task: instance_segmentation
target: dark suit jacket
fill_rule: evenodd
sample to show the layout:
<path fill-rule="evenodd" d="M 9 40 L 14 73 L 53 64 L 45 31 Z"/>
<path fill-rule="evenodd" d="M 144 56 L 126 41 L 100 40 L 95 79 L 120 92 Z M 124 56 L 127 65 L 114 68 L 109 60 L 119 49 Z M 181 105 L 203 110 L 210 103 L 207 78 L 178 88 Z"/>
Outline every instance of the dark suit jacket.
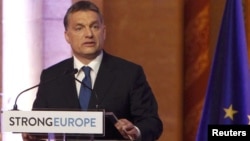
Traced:
<path fill-rule="evenodd" d="M 100 109 L 113 112 L 119 118 L 125 118 L 131 121 L 140 129 L 142 137 L 142 141 L 149 141 L 156 140 L 161 135 L 163 128 L 162 122 L 159 117 L 157 111 L 158 111 L 157 102 L 147 81 L 145 75 L 141 66 L 117 57 L 107 54 L 104 50 L 103 58 L 96 79 L 93 90 L 96 93 L 91 96 L 89 105 L 89 109 L 95 109 L 98 104 Z M 73 70 L 73 58 L 69 58 L 44 70 L 41 75 L 41 82 L 57 77 L 55 80 L 47 82 L 39 87 L 36 98 L 33 105 L 33 110 L 47 108 L 59 110 L 80 110 L 80 104 L 78 99 L 74 77 L 72 76 L 63 76 L 66 70 Z M 104 139 L 122 139 L 122 137 L 111 122 L 107 118 L 105 127 L 106 129 L 105 137 L 101 137 Z"/>

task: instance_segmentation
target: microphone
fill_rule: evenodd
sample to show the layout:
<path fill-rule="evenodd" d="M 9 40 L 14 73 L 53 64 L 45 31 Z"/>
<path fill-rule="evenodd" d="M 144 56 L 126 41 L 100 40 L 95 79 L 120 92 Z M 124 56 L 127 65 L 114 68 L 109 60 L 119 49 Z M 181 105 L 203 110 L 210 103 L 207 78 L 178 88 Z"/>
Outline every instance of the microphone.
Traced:
<path fill-rule="evenodd" d="M 53 81 L 63 76 L 68 75 L 73 75 L 77 73 L 79 71 L 76 69 L 71 70 L 73 69 L 71 69 L 67 69 L 69 70 L 66 70 L 63 74 L 58 76 L 44 81 L 39 83 L 39 84 L 33 86 L 29 88 L 24 90 L 18 94 L 15 100 L 15 102 L 12 110 L 18 110 L 18 108 L 17 101 L 20 96 L 24 93 L 35 88 L 45 84 L 49 82 Z"/>
<path fill-rule="evenodd" d="M 92 94 L 94 94 L 96 101 L 96 109 L 100 108 L 99 107 L 99 101 L 98 97 L 97 92 L 93 90 L 93 89 L 88 86 L 83 82 L 78 79 L 74 76 L 74 79 L 86 88 L 90 90 Z M 74 71 L 75 70 L 77 71 L 76 74 L 78 72 L 78 68 L 77 70 L 75 67 Z"/>

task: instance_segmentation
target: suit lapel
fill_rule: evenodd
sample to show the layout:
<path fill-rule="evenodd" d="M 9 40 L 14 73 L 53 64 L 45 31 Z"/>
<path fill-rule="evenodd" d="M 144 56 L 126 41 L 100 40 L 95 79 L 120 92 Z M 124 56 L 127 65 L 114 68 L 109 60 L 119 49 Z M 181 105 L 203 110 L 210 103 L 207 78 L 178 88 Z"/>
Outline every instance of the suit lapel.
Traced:
<path fill-rule="evenodd" d="M 97 75 L 94 87 L 95 98 L 92 94 L 92 97 L 90 103 L 90 108 L 95 108 L 96 106 L 96 104 L 101 105 L 103 100 L 104 99 L 106 94 L 108 93 L 108 89 L 110 89 L 111 85 L 110 81 L 111 82 L 112 82 L 114 78 L 114 76 L 112 72 L 114 71 L 114 67 L 109 55 L 104 52 L 102 61 L 100 66 L 99 71 Z"/>

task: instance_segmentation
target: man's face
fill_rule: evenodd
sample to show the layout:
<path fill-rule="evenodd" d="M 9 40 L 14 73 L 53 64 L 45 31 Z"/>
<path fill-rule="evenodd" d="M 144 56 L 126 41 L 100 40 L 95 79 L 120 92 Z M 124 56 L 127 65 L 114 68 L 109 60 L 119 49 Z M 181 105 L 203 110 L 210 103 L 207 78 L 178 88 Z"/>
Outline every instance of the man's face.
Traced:
<path fill-rule="evenodd" d="M 79 11 L 73 13 L 69 15 L 68 20 L 68 26 L 66 31 L 65 32 L 65 37 L 66 41 L 70 44 L 74 55 L 80 60 L 90 60 L 95 58 L 100 52 L 100 50 L 102 50 L 105 38 L 106 31 L 105 30 L 105 26 L 102 22 L 98 14 L 92 11 Z"/>

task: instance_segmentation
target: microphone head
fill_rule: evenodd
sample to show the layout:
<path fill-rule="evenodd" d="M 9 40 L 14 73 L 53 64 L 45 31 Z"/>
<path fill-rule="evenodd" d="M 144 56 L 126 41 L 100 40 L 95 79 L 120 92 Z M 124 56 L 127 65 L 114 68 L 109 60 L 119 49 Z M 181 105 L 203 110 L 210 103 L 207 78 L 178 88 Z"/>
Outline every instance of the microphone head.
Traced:
<path fill-rule="evenodd" d="M 73 73 L 74 74 L 78 73 L 78 69 L 76 68 L 74 68 Z"/>

